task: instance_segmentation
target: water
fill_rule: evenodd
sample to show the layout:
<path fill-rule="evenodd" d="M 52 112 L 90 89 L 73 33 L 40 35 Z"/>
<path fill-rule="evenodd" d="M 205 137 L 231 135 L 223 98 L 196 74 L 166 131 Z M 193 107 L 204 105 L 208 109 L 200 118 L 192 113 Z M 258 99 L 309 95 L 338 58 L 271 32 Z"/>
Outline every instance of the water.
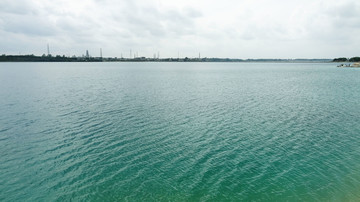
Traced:
<path fill-rule="evenodd" d="M 198 201 L 355 201 L 360 199 L 360 69 L 336 68 L 334 64 L 219 63 L 0 63 L 0 201 Z"/>

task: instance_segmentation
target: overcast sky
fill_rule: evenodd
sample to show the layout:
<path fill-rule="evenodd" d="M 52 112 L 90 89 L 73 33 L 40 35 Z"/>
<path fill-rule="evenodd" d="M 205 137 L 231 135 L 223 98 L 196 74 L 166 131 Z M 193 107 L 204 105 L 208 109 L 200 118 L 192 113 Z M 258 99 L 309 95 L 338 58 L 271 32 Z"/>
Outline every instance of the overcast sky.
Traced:
<path fill-rule="evenodd" d="M 154 53 L 160 52 L 160 57 L 192 57 L 197 57 L 200 51 L 201 57 L 258 58 L 331 58 L 343 56 L 347 57 L 360 56 L 360 0 L 354 0 L 205 0 L 84 0 L 80 1 L 70 0 L 0 0 L 0 54 L 31 54 L 40 55 L 46 53 L 48 43 L 52 55 L 83 55 L 88 49 L 92 56 L 99 56 L 102 47 L 103 56 L 120 57 L 129 57 L 130 50 L 140 56 L 153 57 Z"/>

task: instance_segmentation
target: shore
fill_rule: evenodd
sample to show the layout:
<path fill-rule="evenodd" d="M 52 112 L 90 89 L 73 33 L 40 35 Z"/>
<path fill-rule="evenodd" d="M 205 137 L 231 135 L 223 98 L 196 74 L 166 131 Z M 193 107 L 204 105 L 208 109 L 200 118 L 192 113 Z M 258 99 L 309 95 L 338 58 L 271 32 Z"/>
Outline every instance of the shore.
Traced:
<path fill-rule="evenodd" d="M 128 58 L 106 57 L 78 57 L 74 56 L 70 57 L 57 55 L 58 56 L 45 55 L 41 56 L 29 55 L 0 55 L 0 62 L 276 62 L 299 63 L 306 62 L 317 63 L 332 62 L 332 59 L 248 59 L 226 58 L 187 58 L 189 57 L 181 58 L 148 58 L 144 57 Z"/>

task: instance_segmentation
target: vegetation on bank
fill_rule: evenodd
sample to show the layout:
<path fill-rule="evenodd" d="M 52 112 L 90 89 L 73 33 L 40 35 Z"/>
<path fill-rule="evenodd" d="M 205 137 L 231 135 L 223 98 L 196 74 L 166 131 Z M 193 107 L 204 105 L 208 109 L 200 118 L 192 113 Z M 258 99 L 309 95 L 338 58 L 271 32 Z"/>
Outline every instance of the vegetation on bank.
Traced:
<path fill-rule="evenodd" d="M 64 54 L 63 56 L 57 55 L 58 56 L 46 55 L 39 56 L 31 55 L 1 55 L 0 58 L 0 62 L 82 62 L 86 61 L 93 62 L 100 62 L 101 60 L 101 58 L 83 57 L 66 57 Z"/>
<path fill-rule="evenodd" d="M 360 57 L 354 57 L 350 58 L 340 57 L 341 58 L 337 58 L 333 59 L 332 63 L 333 62 L 360 62 Z"/>
<path fill-rule="evenodd" d="M 331 62 L 331 59 L 243 59 L 221 58 L 187 58 L 189 57 L 181 58 L 150 58 L 142 57 L 128 58 L 106 57 L 93 57 L 87 56 L 78 57 L 74 56 L 70 57 L 57 55 L 55 56 L 49 55 L 45 55 L 40 56 L 30 55 L 0 55 L 0 62 L 287 62 L 292 63 L 297 62 L 301 63 L 302 62 Z"/>

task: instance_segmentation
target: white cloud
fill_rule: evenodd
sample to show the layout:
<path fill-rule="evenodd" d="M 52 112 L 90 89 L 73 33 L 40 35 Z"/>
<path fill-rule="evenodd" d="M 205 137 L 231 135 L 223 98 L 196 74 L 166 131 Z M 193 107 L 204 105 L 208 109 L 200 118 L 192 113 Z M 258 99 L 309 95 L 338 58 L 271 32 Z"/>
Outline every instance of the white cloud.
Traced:
<path fill-rule="evenodd" d="M 80 55 L 87 50 L 96 55 L 101 47 L 105 56 L 128 56 L 131 49 L 143 56 L 150 57 L 159 50 L 162 57 L 177 57 L 178 51 L 182 57 L 196 57 L 200 51 L 204 57 L 268 58 L 330 58 L 340 56 L 358 56 L 360 41 L 358 37 L 360 30 L 360 3 L 354 0 L 337 1 L 333 0 L 287 0 L 229 0 L 220 2 L 213 0 L 188 0 L 176 1 L 154 0 L 87 0 L 81 1 L 59 0 L 19 0 L 15 1 L 3 0 L 0 3 L 0 43 L 1 51 L 7 54 L 28 53 L 41 54 L 46 52 L 46 44 L 50 43 L 53 54 Z"/>

